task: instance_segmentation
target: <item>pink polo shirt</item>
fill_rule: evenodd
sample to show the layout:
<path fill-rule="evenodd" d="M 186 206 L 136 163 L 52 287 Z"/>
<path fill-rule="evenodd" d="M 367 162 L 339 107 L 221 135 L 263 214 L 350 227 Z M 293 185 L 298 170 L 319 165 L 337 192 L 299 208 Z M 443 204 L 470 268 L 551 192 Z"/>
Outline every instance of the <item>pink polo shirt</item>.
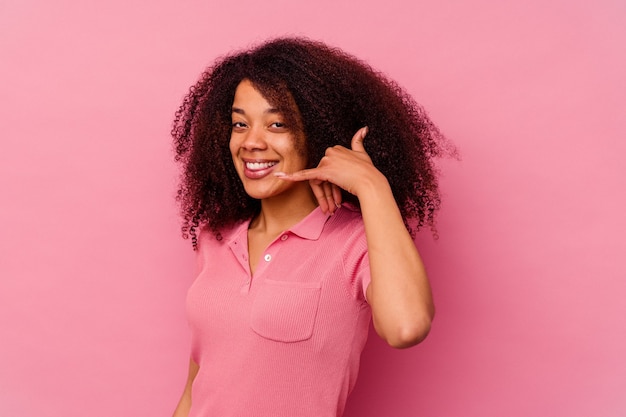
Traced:
<path fill-rule="evenodd" d="M 201 367 L 193 383 L 191 417 L 335 417 L 343 414 L 347 396 L 354 386 L 358 372 L 360 356 L 367 338 L 371 313 L 364 294 L 371 278 L 363 222 L 357 209 L 344 205 L 332 216 L 324 215 L 318 207 L 299 223 L 276 238 L 267 248 L 258 264 L 254 277 L 250 274 L 247 246 L 248 220 L 223 235 L 219 242 L 208 232 L 201 233 L 199 240 L 200 273 L 188 292 L 187 309 L 192 336 L 192 357 Z"/>

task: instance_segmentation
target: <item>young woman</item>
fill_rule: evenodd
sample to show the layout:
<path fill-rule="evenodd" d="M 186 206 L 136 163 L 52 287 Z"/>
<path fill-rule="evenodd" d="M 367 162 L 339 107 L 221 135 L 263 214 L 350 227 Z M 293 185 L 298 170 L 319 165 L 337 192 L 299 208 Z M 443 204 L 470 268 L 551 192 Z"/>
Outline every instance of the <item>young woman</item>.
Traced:
<path fill-rule="evenodd" d="M 184 218 L 183 231 L 198 252 L 199 274 L 188 293 L 187 308 L 193 338 L 188 380 L 174 416 L 341 417 L 347 397 L 354 385 L 371 318 L 377 333 L 392 347 L 403 348 L 417 344 L 428 335 L 434 311 L 428 279 L 410 232 L 430 223 L 440 203 L 433 158 L 449 152 L 444 139 L 419 105 L 397 85 L 354 57 L 318 42 L 297 38 L 274 39 L 252 49 L 227 56 L 206 71 L 190 91 L 176 115 L 173 131 L 177 159 L 184 168 L 178 196 Z"/>

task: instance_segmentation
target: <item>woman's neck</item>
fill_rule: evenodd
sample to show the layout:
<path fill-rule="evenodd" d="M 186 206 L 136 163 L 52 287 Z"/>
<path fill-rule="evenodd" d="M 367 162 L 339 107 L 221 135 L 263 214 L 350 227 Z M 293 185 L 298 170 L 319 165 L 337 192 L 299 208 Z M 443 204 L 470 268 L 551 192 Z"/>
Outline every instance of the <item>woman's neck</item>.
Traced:
<path fill-rule="evenodd" d="M 261 209 L 258 215 L 253 218 L 249 225 L 249 229 L 261 234 L 270 235 L 276 235 L 288 229 L 299 222 L 314 210 L 317 206 L 317 202 L 307 183 L 307 187 L 302 187 L 301 190 L 292 190 L 296 192 L 289 195 L 283 194 L 272 198 L 261 200 Z"/>

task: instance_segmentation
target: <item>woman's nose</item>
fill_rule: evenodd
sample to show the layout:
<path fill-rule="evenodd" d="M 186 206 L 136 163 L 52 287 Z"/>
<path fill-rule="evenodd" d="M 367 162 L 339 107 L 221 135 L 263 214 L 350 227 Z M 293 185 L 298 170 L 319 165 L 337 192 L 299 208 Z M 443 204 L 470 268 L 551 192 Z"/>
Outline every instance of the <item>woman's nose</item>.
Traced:
<path fill-rule="evenodd" d="M 247 150 L 262 150 L 266 148 L 265 131 L 261 128 L 251 128 L 245 136 L 242 146 Z"/>

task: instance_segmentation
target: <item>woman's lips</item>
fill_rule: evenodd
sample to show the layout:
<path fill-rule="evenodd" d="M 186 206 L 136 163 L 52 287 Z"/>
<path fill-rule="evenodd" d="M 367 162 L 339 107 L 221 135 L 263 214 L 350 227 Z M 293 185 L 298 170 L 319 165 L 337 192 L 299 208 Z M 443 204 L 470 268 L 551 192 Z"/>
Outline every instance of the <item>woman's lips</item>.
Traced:
<path fill-rule="evenodd" d="M 276 161 L 244 161 L 244 175 L 248 178 L 253 179 L 257 179 L 262 178 L 269 174 L 277 163 Z"/>

